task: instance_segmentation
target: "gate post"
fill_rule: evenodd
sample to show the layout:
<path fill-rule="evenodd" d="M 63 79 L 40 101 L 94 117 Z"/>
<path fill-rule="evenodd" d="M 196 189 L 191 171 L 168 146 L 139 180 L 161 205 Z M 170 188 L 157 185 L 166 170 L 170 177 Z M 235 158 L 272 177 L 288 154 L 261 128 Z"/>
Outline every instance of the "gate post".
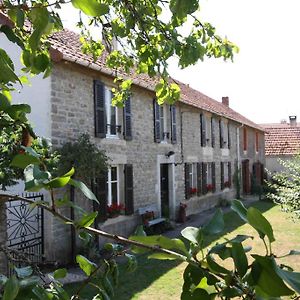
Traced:
<path fill-rule="evenodd" d="M 7 226 L 6 207 L 6 203 L 0 203 L 0 246 L 6 246 L 7 236 Z M 7 258 L 4 252 L 0 251 L 0 274 L 7 274 Z"/>

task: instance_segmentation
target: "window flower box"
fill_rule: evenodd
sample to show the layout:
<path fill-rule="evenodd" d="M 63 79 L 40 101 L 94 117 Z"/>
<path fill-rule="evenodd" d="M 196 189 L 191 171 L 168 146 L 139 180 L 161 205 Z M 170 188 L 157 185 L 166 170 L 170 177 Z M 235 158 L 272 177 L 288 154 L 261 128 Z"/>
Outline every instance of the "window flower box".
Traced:
<path fill-rule="evenodd" d="M 208 184 L 206 187 L 207 192 L 213 192 L 214 190 L 214 186 L 212 184 Z"/>
<path fill-rule="evenodd" d="M 108 218 L 114 218 L 124 213 L 125 208 L 123 204 L 114 204 L 107 206 L 107 212 Z"/>
<path fill-rule="evenodd" d="M 190 194 L 192 195 L 197 194 L 198 191 L 197 188 L 190 188 Z"/>

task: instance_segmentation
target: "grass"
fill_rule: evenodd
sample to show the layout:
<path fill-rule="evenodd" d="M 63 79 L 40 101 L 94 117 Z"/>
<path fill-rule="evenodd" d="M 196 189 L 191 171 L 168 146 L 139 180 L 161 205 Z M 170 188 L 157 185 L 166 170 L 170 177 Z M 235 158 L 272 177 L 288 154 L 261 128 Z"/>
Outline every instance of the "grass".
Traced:
<path fill-rule="evenodd" d="M 180 299 L 182 283 L 182 277 L 186 264 L 175 261 L 169 261 L 149 260 L 143 255 L 138 258 L 138 267 L 136 271 L 132 273 L 126 273 L 125 268 L 121 267 L 120 283 L 115 295 L 114 300 L 127 300 L 132 299 L 139 300 Z M 264 213 L 265 217 L 271 222 L 276 240 L 273 244 L 273 252 L 279 256 L 287 253 L 292 249 L 300 249 L 300 223 L 294 223 L 289 219 L 287 214 L 283 214 L 278 207 L 271 203 L 265 202 L 258 202 L 253 205 Z M 256 232 L 248 225 L 243 223 L 239 217 L 233 212 L 228 212 L 224 217 L 226 226 L 223 235 L 210 237 L 206 245 L 214 244 L 218 241 L 222 241 L 226 238 L 231 238 L 239 234 L 244 234 L 257 236 Z M 249 240 L 247 245 L 251 245 L 253 248 L 252 252 L 260 254 L 265 254 L 265 248 L 258 238 L 253 241 Z M 300 271 L 300 262 L 299 258 L 291 256 L 280 260 L 281 263 L 291 265 L 295 270 Z M 88 298 L 93 291 L 89 288 L 83 291 L 82 295 Z M 75 288 L 75 285 L 71 285 L 70 289 Z"/>

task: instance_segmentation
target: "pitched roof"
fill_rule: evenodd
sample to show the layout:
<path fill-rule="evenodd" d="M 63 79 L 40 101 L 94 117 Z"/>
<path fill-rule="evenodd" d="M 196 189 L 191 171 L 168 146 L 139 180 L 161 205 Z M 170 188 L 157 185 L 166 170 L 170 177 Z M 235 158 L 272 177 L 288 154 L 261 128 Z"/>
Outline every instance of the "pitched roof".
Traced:
<path fill-rule="evenodd" d="M 265 130 L 265 156 L 280 155 L 294 155 L 300 152 L 300 122 L 293 126 L 287 123 L 281 123 L 279 124 L 274 123 L 270 124 L 260 124 Z"/>

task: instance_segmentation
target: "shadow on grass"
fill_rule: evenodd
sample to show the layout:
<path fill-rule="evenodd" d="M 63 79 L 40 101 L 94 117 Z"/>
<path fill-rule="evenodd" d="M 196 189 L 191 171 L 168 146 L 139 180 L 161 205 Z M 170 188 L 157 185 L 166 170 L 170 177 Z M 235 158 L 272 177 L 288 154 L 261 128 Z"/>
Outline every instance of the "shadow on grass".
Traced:
<path fill-rule="evenodd" d="M 114 291 L 116 292 L 114 300 L 128 300 L 133 299 L 134 295 L 142 291 L 151 285 L 155 281 L 172 269 L 180 264 L 182 262 L 165 260 L 166 261 L 151 259 L 147 259 L 147 255 L 140 255 L 138 258 L 138 267 L 135 272 L 131 273 L 126 272 L 125 266 L 120 266 L 120 280 L 118 288 Z M 244 224 L 244 223 L 235 212 L 231 211 L 224 214 L 225 227 L 224 231 L 220 234 L 212 236 L 205 241 L 205 247 L 211 243 L 218 240 L 223 236 L 235 230 Z M 252 206 L 256 207 L 263 213 L 274 207 L 274 203 L 260 201 L 253 204 Z M 90 288 L 83 291 L 82 296 L 89 297 L 92 291 Z"/>

